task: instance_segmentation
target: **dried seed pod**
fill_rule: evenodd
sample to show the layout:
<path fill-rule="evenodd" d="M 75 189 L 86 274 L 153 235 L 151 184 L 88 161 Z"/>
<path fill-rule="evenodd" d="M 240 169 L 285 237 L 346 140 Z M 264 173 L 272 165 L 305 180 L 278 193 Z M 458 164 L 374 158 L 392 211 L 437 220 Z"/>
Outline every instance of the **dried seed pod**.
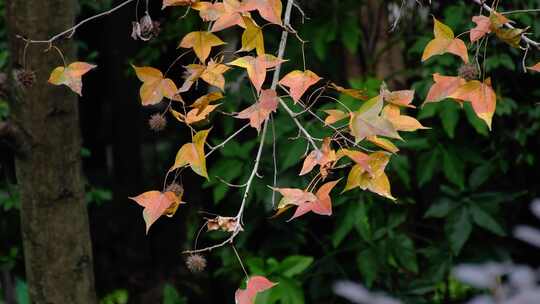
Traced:
<path fill-rule="evenodd" d="M 162 131 L 166 127 L 167 123 L 166 119 L 161 115 L 159 114 L 153 114 L 150 118 L 148 122 L 151 130 L 155 131 L 156 132 Z"/>
<path fill-rule="evenodd" d="M 205 258 L 201 255 L 197 254 L 192 254 L 187 257 L 186 262 L 186 267 L 193 273 L 198 273 L 202 272 L 206 268 L 207 262 Z"/>

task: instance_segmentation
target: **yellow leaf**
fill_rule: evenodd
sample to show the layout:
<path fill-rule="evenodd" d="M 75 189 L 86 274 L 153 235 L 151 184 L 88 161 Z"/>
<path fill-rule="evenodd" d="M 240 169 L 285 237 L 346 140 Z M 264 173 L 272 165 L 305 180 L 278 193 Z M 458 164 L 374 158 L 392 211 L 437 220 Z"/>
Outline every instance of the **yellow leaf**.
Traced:
<path fill-rule="evenodd" d="M 221 45 L 226 44 L 222 40 L 211 32 L 201 31 L 196 31 L 188 34 L 183 38 L 179 45 L 179 48 L 192 48 L 199 59 L 203 63 L 205 63 L 211 51 L 212 47 Z"/>
<path fill-rule="evenodd" d="M 73 91 L 82 97 L 82 81 L 81 77 L 96 66 L 85 62 L 74 62 L 65 67 L 56 67 L 51 73 L 48 82 L 54 85 L 66 85 Z"/>
<path fill-rule="evenodd" d="M 178 89 L 172 80 L 163 76 L 162 72 L 157 69 L 150 67 L 137 67 L 132 64 L 137 76 L 143 83 L 140 89 L 140 97 L 143 105 L 150 105 L 160 103 L 165 96 L 170 99 L 179 101 L 182 98 L 178 94 Z"/>
<path fill-rule="evenodd" d="M 331 125 L 348 117 L 350 115 L 340 110 L 332 109 L 334 110 L 325 110 L 324 112 L 329 115 L 325 120 L 325 125 Z"/>
<path fill-rule="evenodd" d="M 210 129 L 206 130 L 200 131 L 194 135 L 192 143 L 187 143 L 182 146 L 178 152 L 176 156 L 175 162 L 169 171 L 177 169 L 189 164 L 193 171 L 199 175 L 204 177 L 208 179 L 205 156 L 204 147 Z"/>
<path fill-rule="evenodd" d="M 402 131 L 411 132 L 415 131 L 419 129 L 428 129 L 422 125 L 419 121 L 412 117 L 405 115 L 401 115 L 399 106 L 394 105 L 390 104 L 385 106 L 382 113 L 382 116 L 389 120 L 397 131 Z"/>
<path fill-rule="evenodd" d="M 239 51 L 247 52 L 256 49 L 257 55 L 265 55 L 264 39 L 262 29 L 258 26 L 255 23 L 250 17 L 242 17 L 246 28 L 243 33 L 242 38 L 242 47 Z"/>
<path fill-rule="evenodd" d="M 366 171 L 365 165 L 357 164 L 352 167 L 349 173 L 346 186 L 344 192 L 357 188 L 361 188 L 363 190 L 367 190 L 393 200 L 396 200 L 391 194 L 389 181 L 387 176 L 384 171 L 389 161 L 389 155 L 384 152 L 377 152 L 370 154 L 368 162 L 370 171 Z"/>
<path fill-rule="evenodd" d="M 370 142 L 381 148 L 385 149 L 385 150 L 394 154 L 398 152 L 399 152 L 399 150 L 390 140 L 383 138 L 382 138 L 375 136 L 371 136 L 366 139 Z"/>
<path fill-rule="evenodd" d="M 349 96 L 356 99 L 363 100 L 367 100 L 368 98 L 364 90 L 356 89 L 351 89 L 342 87 L 334 83 L 331 83 L 330 86 L 337 91 L 341 93 Z"/>
<path fill-rule="evenodd" d="M 422 61 L 424 61 L 435 55 L 440 55 L 446 53 L 451 53 L 458 56 L 462 58 L 465 63 L 469 62 L 467 49 L 464 42 L 458 38 L 454 38 L 454 33 L 450 28 L 434 18 L 434 32 L 435 38 L 429 42 L 425 49 L 422 57 Z"/>

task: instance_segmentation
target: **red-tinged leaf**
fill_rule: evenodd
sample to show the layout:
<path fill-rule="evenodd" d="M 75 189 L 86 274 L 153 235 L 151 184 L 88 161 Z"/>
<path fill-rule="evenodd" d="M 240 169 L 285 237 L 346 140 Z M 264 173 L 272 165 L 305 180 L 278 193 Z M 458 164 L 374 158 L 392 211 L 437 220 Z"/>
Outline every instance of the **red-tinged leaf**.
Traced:
<path fill-rule="evenodd" d="M 352 134 L 358 143 L 367 137 L 376 136 L 382 136 L 392 138 L 401 139 L 401 138 L 391 123 L 385 118 L 380 115 L 383 107 L 383 99 L 379 96 L 377 96 L 364 103 L 360 108 L 360 109 L 353 113 L 349 125 Z"/>
<path fill-rule="evenodd" d="M 143 83 L 140 89 L 140 97 L 143 105 L 151 105 L 156 104 L 162 101 L 164 97 L 174 100 L 181 100 L 180 96 L 177 92 L 178 90 L 174 82 L 168 78 L 164 78 L 162 72 L 157 69 L 150 67 L 137 67 L 132 65 L 135 71 L 137 76 Z"/>
<path fill-rule="evenodd" d="M 486 16 L 481 15 L 479 16 L 474 16 L 472 20 L 476 25 L 476 27 L 470 30 L 470 40 L 471 42 L 475 42 L 482 38 L 491 32 L 491 23 L 490 18 Z"/>
<path fill-rule="evenodd" d="M 204 150 L 204 146 L 210 129 L 206 130 L 200 131 L 193 136 L 193 142 L 184 144 L 179 150 L 176 156 L 175 162 L 169 171 L 173 171 L 186 165 L 189 165 L 195 173 L 208 179 L 208 176 L 206 166 L 206 162 Z"/>
<path fill-rule="evenodd" d="M 410 103 L 414 100 L 414 95 L 415 91 L 413 90 L 407 90 L 395 91 L 391 92 L 386 89 L 382 89 L 382 94 L 384 101 L 394 104 L 398 106 L 413 108 L 415 108 L 416 107 Z"/>
<path fill-rule="evenodd" d="M 226 44 L 222 40 L 211 32 L 201 31 L 196 31 L 187 34 L 180 43 L 178 47 L 181 48 L 192 48 L 199 59 L 203 63 L 205 63 L 211 51 L 212 47 L 221 45 Z"/>
<path fill-rule="evenodd" d="M 146 224 L 146 233 L 148 234 L 149 229 L 152 224 L 162 215 L 167 214 L 171 213 L 167 211 L 172 205 L 177 204 L 173 211 L 176 211 L 176 209 L 180 203 L 180 198 L 177 197 L 175 193 L 171 192 L 167 192 L 163 193 L 159 191 L 148 191 L 138 196 L 129 198 L 136 202 L 140 205 L 144 207 L 143 213 L 143 217 Z"/>
<path fill-rule="evenodd" d="M 296 70 L 291 72 L 286 75 L 280 80 L 280 84 L 289 88 L 291 97 L 295 103 L 299 101 L 303 94 L 313 85 L 320 81 L 322 79 L 317 75 L 310 70 L 302 71 Z"/>
<path fill-rule="evenodd" d="M 422 57 L 422 61 L 425 61 L 431 57 L 436 55 L 440 55 L 446 53 L 451 53 L 458 56 L 462 58 L 465 63 L 469 62 L 467 49 L 465 44 L 462 40 L 458 38 L 454 38 L 454 34 L 452 30 L 447 26 L 434 18 L 434 32 L 435 38 L 429 42 L 425 49 Z"/>
<path fill-rule="evenodd" d="M 325 125 L 331 125 L 337 122 L 349 117 L 350 115 L 340 110 L 334 110 L 325 110 L 324 112 L 329 115 L 325 120 Z"/>
<path fill-rule="evenodd" d="M 455 92 L 458 88 L 466 83 L 466 80 L 460 77 L 454 76 L 443 76 L 437 73 L 434 73 L 433 78 L 435 83 L 432 86 L 429 91 L 426 99 L 424 103 L 437 102 L 447 98 Z"/>
<path fill-rule="evenodd" d="M 483 83 L 477 80 L 469 81 L 457 89 L 450 97 L 461 100 L 471 102 L 474 111 L 479 118 L 485 121 L 491 131 L 491 123 L 496 107 L 496 95 L 491 85 L 491 81 L 489 78 Z"/>
<path fill-rule="evenodd" d="M 362 167 L 366 172 L 372 172 L 369 155 L 363 152 L 346 149 L 341 149 L 338 153 L 342 154 L 342 155 L 346 156 Z"/>
<path fill-rule="evenodd" d="M 248 52 L 256 48 L 257 55 L 261 56 L 265 55 L 264 38 L 262 30 L 250 17 L 242 17 L 246 27 L 242 35 L 241 43 L 242 41 L 242 47 L 238 52 Z"/>
<path fill-rule="evenodd" d="M 306 213 L 311 212 L 321 215 L 329 216 L 332 215 L 332 203 L 329 194 L 331 191 L 340 180 L 336 180 L 322 185 L 319 189 L 315 195 L 317 199 L 313 202 L 306 202 L 299 204 L 293 216 L 289 220 L 289 221 L 299 217 L 306 214 Z"/>
<path fill-rule="evenodd" d="M 260 55 L 256 57 L 249 56 L 245 56 L 237 59 L 227 64 L 246 69 L 250 80 L 257 91 L 259 93 L 266 78 L 267 69 L 273 68 L 281 64 L 286 61 L 271 55 L 266 54 L 264 55 Z"/>
<path fill-rule="evenodd" d="M 324 139 L 322 147 L 319 151 L 319 149 L 311 151 L 307 156 L 304 161 L 302 169 L 299 175 L 301 176 L 311 172 L 316 165 L 320 165 L 320 172 L 323 179 L 327 176 L 328 172 L 327 171 L 331 166 L 337 159 L 335 151 L 331 149 L 331 138 L 328 137 Z"/>
<path fill-rule="evenodd" d="M 540 72 L 540 62 L 530 67 L 527 68 L 533 71 Z"/>
<path fill-rule="evenodd" d="M 401 115 L 399 107 L 391 104 L 385 106 L 382 113 L 382 116 L 389 120 L 397 131 L 412 132 L 421 129 L 428 129 L 422 125 L 419 121 L 412 117 L 405 115 Z"/>
<path fill-rule="evenodd" d="M 170 6 L 187 6 L 191 5 L 197 1 L 199 0 L 163 0 L 163 2 L 162 9 L 163 9 Z"/>
<path fill-rule="evenodd" d="M 74 62 L 65 67 L 56 67 L 51 73 L 48 82 L 54 85 L 64 85 L 68 86 L 71 90 L 81 96 L 82 96 L 82 76 L 97 66 L 84 62 Z"/>
<path fill-rule="evenodd" d="M 253 276 L 248 279 L 246 289 L 238 289 L 235 293 L 235 304 L 253 304 L 255 300 L 257 294 L 264 291 L 274 287 L 277 283 L 272 282 L 266 278 L 262 276 Z"/>
<path fill-rule="evenodd" d="M 281 0 L 244 0 L 242 3 L 242 11 L 250 11 L 257 10 L 261 16 L 266 20 L 272 23 L 280 25 L 282 24 L 281 18 L 282 10 L 282 4 Z"/>
<path fill-rule="evenodd" d="M 261 127 L 262 123 L 268 119 L 271 113 L 276 111 L 279 103 L 277 94 L 275 90 L 262 90 L 258 102 L 237 114 L 235 117 L 241 119 L 250 119 L 250 125 L 254 128 L 259 132 Z"/>
<path fill-rule="evenodd" d="M 202 20 L 207 22 L 211 21 L 214 22 L 211 29 L 211 32 L 217 32 L 231 27 L 236 25 L 246 28 L 241 14 L 241 3 L 236 0 L 225 0 L 222 2 L 215 2 L 213 3 L 205 1 L 198 2 L 192 5 L 192 8 L 199 11 L 199 14 Z"/>
<path fill-rule="evenodd" d="M 290 188 L 272 188 L 272 190 L 279 192 L 283 197 L 278 204 L 277 209 L 281 209 L 291 205 L 298 206 L 305 203 L 312 202 L 316 202 L 317 198 L 313 193 L 298 189 Z"/>

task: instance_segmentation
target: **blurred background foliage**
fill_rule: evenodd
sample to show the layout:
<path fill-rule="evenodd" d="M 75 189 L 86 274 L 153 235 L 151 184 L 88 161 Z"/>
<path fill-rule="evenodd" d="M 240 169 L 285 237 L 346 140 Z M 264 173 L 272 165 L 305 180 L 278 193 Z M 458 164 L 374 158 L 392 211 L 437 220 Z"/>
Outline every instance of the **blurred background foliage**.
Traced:
<path fill-rule="evenodd" d="M 488 42 L 485 71 L 492 79 L 499 99 L 491 133 L 466 104 L 463 110 L 450 100 L 421 107 L 434 73 L 456 76 L 460 61 L 449 55 L 439 56 L 420 65 L 421 52 L 432 36 L 431 13 L 460 34 L 472 27 L 471 17 L 480 11 L 471 1 L 433 1 L 433 6 L 419 6 L 412 0 L 401 11 L 401 18 L 395 31 L 390 31 L 402 1 L 352 0 L 339 1 L 299 0 L 304 16 L 295 11 L 293 24 L 307 44 L 291 37 L 286 56 L 285 71 L 303 67 L 303 57 L 308 68 L 344 86 L 364 89 L 373 97 L 384 80 L 392 90 L 415 88 L 416 94 L 414 116 L 431 129 L 405 135 L 398 156 L 392 156 L 389 174 L 396 203 L 360 190 L 334 196 L 334 217 L 309 216 L 287 223 L 285 218 L 270 219 L 272 208 L 273 158 L 267 152 L 245 215 L 245 232 L 238 237 L 237 247 L 250 274 L 263 274 L 280 285 L 258 296 L 257 303 L 343 303 L 329 288 L 335 280 L 346 279 L 361 282 L 370 288 L 385 290 L 409 303 L 459 303 L 471 296 L 475 290 L 456 281 L 449 272 L 458 263 L 491 260 L 538 264 L 530 247 L 507 237 L 514 224 L 532 222 L 527 210 L 530 200 L 539 196 L 539 179 L 540 76 L 522 73 L 520 52 L 492 39 Z M 241 198 L 239 189 L 227 187 L 216 176 L 231 183 L 243 183 L 249 174 L 256 145 L 256 131 L 248 130 L 209 159 L 210 181 L 206 182 L 188 172 L 183 178 L 187 202 L 173 219 L 161 219 L 145 237 L 140 208 L 126 198 L 150 189 L 159 188 L 178 148 L 188 140 L 189 131 L 171 119 L 165 132 L 157 134 L 147 128 L 147 119 L 164 105 L 141 109 L 137 97 L 138 83 L 128 64 L 150 65 L 164 70 L 175 59 L 178 40 L 189 31 L 205 28 L 194 12 L 183 18 L 184 8 L 161 10 L 159 0 L 151 6 L 150 15 L 162 24 L 160 36 L 146 43 L 132 41 L 129 36 L 135 11 L 127 9 L 82 28 L 77 34 L 81 59 L 98 63 L 100 69 L 85 79 L 85 95 L 80 101 L 84 168 L 87 181 L 87 197 L 92 233 L 97 287 L 102 304 L 141 303 L 233 303 L 233 293 L 245 277 L 232 249 L 225 247 L 206 256 L 209 265 L 203 273 L 193 274 L 186 269 L 180 251 L 190 248 L 206 213 L 234 214 Z M 18 214 L 18 196 L 11 156 L 7 149 L 1 150 L 0 174 L 0 303 L 27 303 Z M 283 113 L 276 113 L 272 127 L 277 151 L 278 186 L 304 187 L 310 179 L 296 176 L 306 150 L 306 141 L 296 138 L 296 128 Z M 253 101 L 253 93 L 242 70 L 227 73 L 228 93 L 221 111 L 240 111 Z M 241 121 L 218 114 L 196 127 L 213 126 L 210 143 L 217 144 L 242 125 Z M 511 17 L 523 27 L 530 26 L 532 39 L 540 39 L 540 18 L 533 14 L 516 14 Z M 110 7 L 114 1 L 80 0 L 81 19 Z M 539 7 L 536 0 L 508 0 L 501 4 L 508 10 Z M 0 18 L 0 69 L 5 70 L 7 59 L 5 26 Z M 318 138 L 328 134 L 312 116 L 302 116 L 308 129 Z M 277 50 L 279 29 L 269 27 L 265 37 L 268 50 Z M 233 48 L 238 45 L 238 29 L 221 33 Z M 211 244 L 224 236 L 217 234 L 202 235 L 199 245 Z M 322 117 L 322 110 L 335 107 L 333 103 L 319 103 L 313 110 Z M 0 121 L 10 113 L 4 99 L 0 99 Z M 177 65 L 170 75 L 179 82 L 183 72 Z M 340 95 L 342 102 L 356 108 L 359 104 Z M 540 54 L 531 52 L 529 64 L 540 60 Z M 202 94 L 207 89 L 201 84 L 197 91 Z M 266 150 L 274 143 L 270 137 Z"/>

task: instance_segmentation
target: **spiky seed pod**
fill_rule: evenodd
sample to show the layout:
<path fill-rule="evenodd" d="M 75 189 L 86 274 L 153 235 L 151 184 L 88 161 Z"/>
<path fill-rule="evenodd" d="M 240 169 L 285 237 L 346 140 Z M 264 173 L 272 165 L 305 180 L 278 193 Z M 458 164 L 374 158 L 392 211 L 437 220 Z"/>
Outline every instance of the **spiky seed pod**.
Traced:
<path fill-rule="evenodd" d="M 18 70 L 14 70 L 15 78 L 18 85 L 24 88 L 29 88 L 35 83 L 36 79 L 36 75 L 34 71 L 23 69 L 16 69 Z"/>
<path fill-rule="evenodd" d="M 458 72 L 459 76 L 463 78 L 468 81 L 474 80 L 478 79 L 479 73 L 477 68 L 475 64 L 464 64 L 459 68 Z"/>
<path fill-rule="evenodd" d="M 166 127 L 167 123 L 167 121 L 162 115 L 158 114 L 153 114 L 148 121 L 150 129 L 156 132 L 162 131 Z"/>
<path fill-rule="evenodd" d="M 183 194 L 184 189 L 183 188 L 181 185 L 175 182 L 168 185 L 165 190 L 167 192 L 172 192 L 176 194 L 178 196 L 176 197 L 181 197 Z"/>
<path fill-rule="evenodd" d="M 201 255 L 197 254 L 192 254 L 187 257 L 186 262 L 186 267 L 193 273 L 198 273 L 202 272 L 206 268 L 207 262 L 205 258 Z"/>

